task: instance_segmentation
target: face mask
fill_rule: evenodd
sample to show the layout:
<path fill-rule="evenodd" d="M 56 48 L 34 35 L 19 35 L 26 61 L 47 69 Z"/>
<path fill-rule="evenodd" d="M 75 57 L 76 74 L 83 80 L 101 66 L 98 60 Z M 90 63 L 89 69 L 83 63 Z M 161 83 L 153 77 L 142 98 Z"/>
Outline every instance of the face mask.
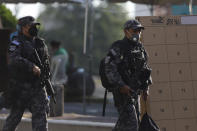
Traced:
<path fill-rule="evenodd" d="M 140 34 L 133 34 L 130 39 L 132 41 L 136 43 L 139 42 L 140 36 Z"/>
<path fill-rule="evenodd" d="M 128 39 L 131 41 L 135 43 L 139 42 L 140 36 L 140 34 L 132 34 L 130 38 Z M 130 34 L 131 34 L 128 30 L 127 32 Z"/>
<path fill-rule="evenodd" d="M 37 30 L 36 26 L 31 26 L 28 32 L 29 32 L 30 35 L 34 37 L 35 36 L 37 36 L 38 32 L 38 28 Z"/>

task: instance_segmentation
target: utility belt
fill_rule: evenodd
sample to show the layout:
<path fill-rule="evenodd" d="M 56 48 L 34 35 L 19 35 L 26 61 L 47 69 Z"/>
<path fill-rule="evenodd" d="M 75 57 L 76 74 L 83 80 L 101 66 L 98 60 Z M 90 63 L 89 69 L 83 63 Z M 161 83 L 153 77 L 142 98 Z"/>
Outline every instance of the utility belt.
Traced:
<path fill-rule="evenodd" d="M 138 97 L 139 97 L 141 91 L 136 91 L 132 90 L 130 94 L 131 94 L 131 96 L 127 96 L 127 100 L 125 104 L 132 104 L 136 105 L 138 101 Z"/>
<path fill-rule="evenodd" d="M 10 88 L 13 88 L 13 86 L 20 87 L 22 88 L 23 87 L 27 86 L 33 88 L 40 88 L 42 84 L 44 88 L 44 84 L 38 79 L 16 79 L 10 78 L 9 81 L 10 85 L 9 83 Z"/>

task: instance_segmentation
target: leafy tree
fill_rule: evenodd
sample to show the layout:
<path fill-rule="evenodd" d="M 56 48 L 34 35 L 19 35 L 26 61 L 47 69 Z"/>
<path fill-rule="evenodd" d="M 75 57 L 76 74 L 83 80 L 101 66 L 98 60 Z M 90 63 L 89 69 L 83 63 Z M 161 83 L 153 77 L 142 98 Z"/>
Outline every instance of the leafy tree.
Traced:
<path fill-rule="evenodd" d="M 84 25 L 85 9 L 83 5 L 75 4 L 67 4 L 63 5 L 47 5 L 45 11 L 41 13 L 38 19 L 43 24 L 41 34 L 49 43 L 53 39 L 61 41 L 63 47 L 65 47 L 68 51 L 73 53 L 75 56 L 75 62 L 77 66 L 83 67 L 87 68 L 88 64 L 87 58 L 83 54 L 83 45 Z M 127 14 L 121 12 L 125 12 L 122 6 L 114 4 L 106 4 L 94 7 L 94 14 L 91 15 L 92 12 L 90 12 L 88 24 L 88 33 L 90 36 L 91 32 L 90 28 L 91 24 L 90 22 L 93 18 L 94 22 L 93 31 L 93 43 L 92 48 L 87 48 L 87 54 L 92 56 L 93 59 L 92 64 L 94 74 L 98 74 L 98 69 L 99 63 L 101 58 L 106 54 L 107 50 L 112 43 L 114 41 L 122 38 L 122 27 L 127 18 Z M 87 46 L 91 45 L 88 36 Z"/>
<path fill-rule="evenodd" d="M 13 16 L 11 11 L 7 8 L 6 7 L 5 5 L 0 4 L 0 15 L 2 22 L 3 27 L 5 28 L 9 28 L 14 29 L 16 26 L 17 20 L 15 16 Z"/>

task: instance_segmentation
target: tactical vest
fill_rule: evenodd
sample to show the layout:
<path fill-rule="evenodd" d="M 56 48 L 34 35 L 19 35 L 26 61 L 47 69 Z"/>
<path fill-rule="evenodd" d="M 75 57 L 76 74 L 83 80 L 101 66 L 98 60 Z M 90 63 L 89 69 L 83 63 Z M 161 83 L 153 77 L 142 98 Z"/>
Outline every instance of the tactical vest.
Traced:
<path fill-rule="evenodd" d="M 20 54 L 22 57 L 37 65 L 39 64 L 36 59 L 35 49 L 36 49 L 42 62 L 43 62 L 48 59 L 44 57 L 47 57 L 44 54 L 45 50 L 45 46 L 42 40 L 38 38 L 35 39 L 35 41 L 29 41 L 20 36 L 17 39 L 12 42 L 10 46 L 12 47 L 12 44 L 19 46 L 20 46 L 21 49 Z M 19 81 L 30 82 L 35 81 L 33 80 L 38 79 L 32 74 L 29 74 L 29 72 L 26 71 L 28 70 L 19 69 L 18 70 L 17 65 L 12 65 L 12 67 L 10 67 L 11 72 L 10 74 L 11 78 L 15 79 Z M 49 71 L 49 69 L 46 70 Z M 42 71 L 41 71 L 42 73 L 44 72 Z M 29 75 L 27 75 L 28 73 Z M 16 43 L 13 43 L 14 42 Z M 47 75 L 47 72 L 46 73 Z"/>
<path fill-rule="evenodd" d="M 119 65 L 118 66 L 118 71 L 120 74 L 123 80 L 126 84 L 131 85 L 130 81 L 130 77 L 131 78 L 135 77 L 132 75 L 136 73 L 136 72 L 140 72 L 143 68 L 147 66 L 146 61 L 147 63 L 147 55 L 142 45 L 139 43 L 135 45 L 132 45 L 128 43 L 123 43 L 123 41 L 121 40 L 116 42 L 113 44 L 118 44 L 114 46 L 118 46 L 120 48 L 120 52 L 121 56 L 120 57 L 121 61 Z M 105 72 L 105 62 L 104 64 L 105 58 L 103 58 L 100 63 L 99 72 L 99 73 L 103 87 L 111 91 L 114 85 L 108 82 Z M 110 56 L 113 60 L 113 54 L 109 53 L 108 52 L 108 56 Z"/>
<path fill-rule="evenodd" d="M 142 43 L 137 43 L 136 45 L 132 46 L 133 45 L 122 47 L 124 48 L 123 51 L 122 61 L 118 66 L 118 70 L 124 82 L 128 85 L 133 89 L 136 90 L 141 89 L 139 90 L 143 90 L 148 87 L 146 82 L 149 78 L 150 77 L 151 69 L 148 65 L 147 62 L 147 54 L 144 48 L 141 44 Z"/>

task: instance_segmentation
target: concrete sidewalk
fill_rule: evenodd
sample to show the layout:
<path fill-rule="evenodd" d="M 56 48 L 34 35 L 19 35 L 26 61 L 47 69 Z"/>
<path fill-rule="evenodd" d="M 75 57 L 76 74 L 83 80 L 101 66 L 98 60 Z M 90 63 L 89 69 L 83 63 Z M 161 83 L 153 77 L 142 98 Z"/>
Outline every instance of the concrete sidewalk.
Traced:
<path fill-rule="evenodd" d="M 95 116 L 87 115 L 83 115 L 72 113 L 64 113 L 64 115 L 59 117 L 50 117 L 47 119 L 52 120 L 70 120 L 85 121 L 95 122 L 108 123 L 115 123 L 117 121 L 117 117 L 107 117 Z"/>
<path fill-rule="evenodd" d="M 49 127 L 49 131 L 111 131 L 114 126 L 114 124 L 117 119 L 118 118 L 104 117 L 92 116 L 82 115 L 71 113 L 73 114 L 64 114 L 63 116 L 59 117 L 49 117 L 48 120 Z M 25 113 L 21 122 L 18 127 L 17 131 L 30 131 L 32 130 L 31 125 L 31 113 Z M 0 115 L 0 127 L 2 130 L 3 124 L 8 114 L 6 113 Z"/>
<path fill-rule="evenodd" d="M 114 126 L 115 122 L 117 121 L 117 117 L 105 117 L 89 115 L 82 115 L 74 113 L 64 113 L 64 115 L 60 117 L 48 117 L 49 131 L 111 131 Z M 31 122 L 31 113 L 27 112 L 23 115 L 23 118 L 21 122 L 18 127 L 17 131 L 32 131 Z M 101 99 L 103 99 L 105 90 L 101 85 L 100 80 L 97 78 L 95 78 L 96 82 L 96 87 L 93 95 L 92 98 Z M 6 118 L 9 112 L 8 110 L 1 110 L 0 113 L 0 131 L 1 131 L 2 128 Z M 109 102 L 106 109 L 106 115 L 108 110 L 110 110 L 110 112 L 112 112 L 113 98 L 111 93 L 108 93 L 108 102 Z M 100 108 L 98 109 L 102 108 L 102 104 L 97 106 Z M 82 107 L 78 105 L 77 108 L 81 108 Z M 69 106 L 69 105 L 70 104 L 66 105 Z M 72 111 L 74 111 L 73 108 Z M 116 113 L 115 111 L 114 114 Z"/>

